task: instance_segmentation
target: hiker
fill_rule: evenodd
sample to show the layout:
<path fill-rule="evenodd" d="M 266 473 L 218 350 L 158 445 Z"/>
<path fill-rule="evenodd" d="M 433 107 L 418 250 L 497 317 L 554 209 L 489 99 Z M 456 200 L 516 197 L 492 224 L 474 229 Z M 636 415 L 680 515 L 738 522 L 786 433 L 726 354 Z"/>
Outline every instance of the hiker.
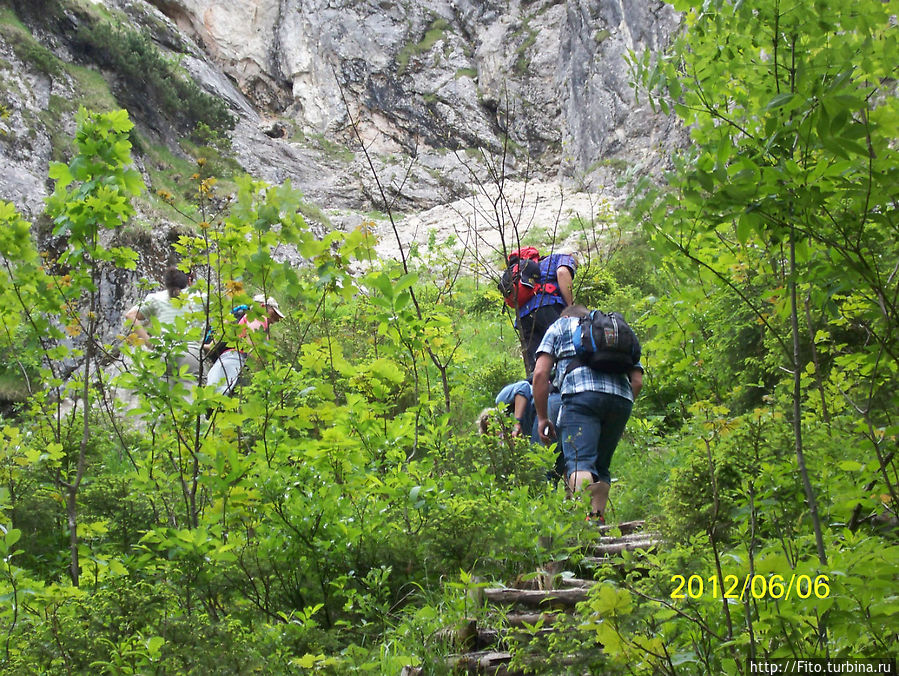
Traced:
<path fill-rule="evenodd" d="M 631 351 L 629 372 L 621 373 L 604 372 L 576 362 L 568 373 L 568 366 L 576 356 L 575 338 L 582 318 L 588 315 L 588 309 L 580 304 L 566 309 L 562 317 L 549 328 L 537 349 L 533 392 L 540 438 L 546 443 L 558 437 L 561 443 L 568 489 L 573 492 L 587 488 L 590 493 L 590 513 L 587 518 L 603 524 L 611 481 L 609 470 L 610 461 L 630 415 L 634 401 L 642 386 L 643 368 L 640 362 L 640 348 L 638 342 Z M 562 405 L 559 417 L 558 434 L 556 423 L 550 420 L 548 412 L 549 378 L 554 366 L 556 370 L 554 384 L 561 393 Z"/>
<path fill-rule="evenodd" d="M 133 332 L 147 348 L 154 346 L 154 338 L 147 329 L 148 327 L 155 332 L 154 318 L 158 323 L 158 333 L 155 337 L 159 338 L 176 330 L 176 320 L 180 317 L 190 318 L 190 314 L 200 310 L 200 303 L 196 297 L 181 295 L 192 283 L 192 275 L 181 270 L 175 265 L 166 268 L 163 281 L 165 289 L 148 295 L 141 303 L 130 308 L 125 314 L 127 332 Z M 173 355 L 174 361 L 168 365 L 168 370 L 178 372 L 185 365 L 192 376 L 199 373 L 201 350 L 199 341 L 185 341 Z"/>
<path fill-rule="evenodd" d="M 534 405 L 532 383 L 532 378 L 514 382 L 503 387 L 495 398 L 496 407 L 505 406 L 514 416 L 517 422 L 512 431 L 512 436 L 527 436 L 535 443 L 541 443 L 536 422 L 536 411 Z M 550 387 L 550 392 L 548 396 L 548 409 L 549 419 L 555 421 L 561 404 L 561 396 Z"/>
<path fill-rule="evenodd" d="M 238 327 L 243 327 L 237 339 L 237 346 L 227 346 L 216 359 L 208 374 L 206 385 L 215 388 L 218 393 L 230 396 L 236 387 L 240 374 L 247 359 L 249 352 L 254 346 L 261 330 L 267 338 L 271 325 L 285 318 L 276 300 L 263 294 L 258 294 L 253 297 L 253 302 L 264 308 L 267 313 L 260 318 L 248 321 L 249 313 L 243 314 L 238 322 Z"/>
<path fill-rule="evenodd" d="M 504 386 L 496 396 L 495 403 L 497 407 L 502 407 L 512 413 L 516 421 L 510 434 L 514 437 L 530 437 L 535 420 L 535 414 L 533 403 L 531 383 L 525 379 Z"/>
<path fill-rule="evenodd" d="M 519 330 L 527 374 L 532 374 L 535 366 L 537 348 L 550 325 L 558 319 L 563 309 L 573 303 L 572 287 L 577 265 L 574 255 L 557 253 L 541 257 L 535 247 L 525 247 L 509 254 L 507 261 L 510 267 L 517 264 L 521 266 L 521 280 L 532 289 L 524 293 L 525 289 L 517 288 L 518 294 L 511 303 L 508 294 L 504 293 L 506 300 L 517 312 L 515 327 Z M 527 277 L 529 268 L 533 268 L 536 278 L 529 284 Z M 536 262 L 539 269 L 527 260 Z M 503 292 L 504 281 L 499 284 Z M 510 273 L 507 269 L 504 278 Z"/>
<path fill-rule="evenodd" d="M 542 444 L 538 428 L 531 379 L 527 379 L 508 384 L 497 394 L 495 401 L 497 407 L 503 407 L 514 415 L 516 422 L 512 429 L 511 436 L 516 437 L 526 437 L 536 444 Z M 550 386 L 550 392 L 548 396 L 548 416 L 550 420 L 556 421 L 561 405 L 561 395 Z M 547 480 L 554 481 L 562 477 L 564 468 L 560 448 L 553 468 L 546 473 Z M 480 433 L 485 434 L 487 430 L 483 426 Z"/>

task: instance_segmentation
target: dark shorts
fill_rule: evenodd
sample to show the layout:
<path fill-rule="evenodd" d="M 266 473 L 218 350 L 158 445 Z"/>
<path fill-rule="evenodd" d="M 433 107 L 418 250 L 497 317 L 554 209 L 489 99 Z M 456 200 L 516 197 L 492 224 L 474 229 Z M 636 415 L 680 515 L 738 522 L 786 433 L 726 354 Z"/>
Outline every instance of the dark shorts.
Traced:
<path fill-rule="evenodd" d="M 624 397 L 601 392 L 581 392 L 563 396 L 560 421 L 562 445 L 566 476 L 576 471 L 590 471 L 595 481 L 611 482 L 609 467 L 614 452 L 624 430 L 634 404 Z"/>
<path fill-rule="evenodd" d="M 533 372 L 536 361 L 536 351 L 547 330 L 559 317 L 564 308 L 564 303 L 555 303 L 539 307 L 532 312 L 519 319 L 519 329 L 521 333 L 527 372 L 529 374 Z"/>

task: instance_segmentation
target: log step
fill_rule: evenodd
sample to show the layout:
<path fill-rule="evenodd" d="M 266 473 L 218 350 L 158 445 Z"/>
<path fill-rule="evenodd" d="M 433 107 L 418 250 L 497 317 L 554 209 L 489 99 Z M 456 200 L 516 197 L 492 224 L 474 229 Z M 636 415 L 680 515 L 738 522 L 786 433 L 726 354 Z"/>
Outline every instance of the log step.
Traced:
<path fill-rule="evenodd" d="M 611 544 L 623 542 L 634 542 L 646 540 L 660 540 L 661 536 L 659 533 L 650 531 L 640 531 L 638 532 L 620 536 L 600 536 L 598 544 L 602 545 L 607 544 Z"/>
<path fill-rule="evenodd" d="M 490 674 L 506 675 L 510 673 L 506 667 L 511 660 L 511 654 L 503 651 L 480 651 L 459 655 L 455 655 L 447 657 L 447 663 L 454 673 L 458 673 L 460 669 L 465 673 Z"/>
<path fill-rule="evenodd" d="M 596 544 L 587 548 L 593 556 L 606 557 L 626 551 L 645 550 L 653 549 L 661 543 L 661 540 L 656 537 L 647 536 L 643 538 L 627 540 L 618 539 L 605 543 Z"/>
<path fill-rule="evenodd" d="M 530 607 L 570 608 L 583 601 L 587 598 L 587 590 L 583 588 L 578 588 L 547 590 L 525 590 L 506 588 L 486 588 L 484 592 L 485 597 L 493 603 L 504 605 L 511 605 L 518 604 Z"/>
<path fill-rule="evenodd" d="M 538 622 L 543 621 L 543 626 L 552 626 L 558 617 L 558 613 L 508 613 L 504 618 L 507 625 L 511 627 L 516 627 L 535 626 Z"/>
<path fill-rule="evenodd" d="M 599 527 L 600 533 L 608 533 L 614 529 L 619 529 L 622 535 L 628 535 L 636 532 L 642 530 L 645 525 L 645 520 L 635 520 L 616 524 L 607 524 Z"/>
<path fill-rule="evenodd" d="M 531 582 L 538 589 L 524 589 L 512 587 L 480 588 L 481 599 L 498 606 L 516 606 L 534 610 L 518 610 L 493 617 L 497 627 L 478 627 L 475 619 L 469 618 L 438 632 L 439 638 L 448 641 L 455 653 L 446 657 L 446 664 L 454 673 L 491 674 L 502 676 L 518 676 L 521 672 L 508 670 L 512 653 L 502 649 L 510 645 L 505 640 L 523 636 L 544 637 L 552 633 L 557 620 L 587 598 L 590 589 L 601 582 L 573 577 L 571 572 L 561 573 L 568 558 L 564 557 L 546 564 L 535 573 L 516 578 L 515 586 L 528 586 Z M 580 569 L 582 565 L 596 567 L 607 564 L 632 570 L 635 562 L 622 560 L 621 552 L 654 549 L 663 543 L 659 533 L 644 530 L 644 519 L 601 526 L 597 530 L 599 537 L 580 551 L 588 555 L 578 559 L 575 569 Z M 400 676 L 423 676 L 429 671 L 426 665 L 421 667 L 404 667 Z M 555 660 L 557 665 L 577 663 L 575 656 Z M 551 550 L 551 538 L 541 538 L 540 547 Z M 534 631 L 527 629 L 538 624 L 541 629 Z M 557 587 L 553 589 L 539 589 L 544 586 Z"/>

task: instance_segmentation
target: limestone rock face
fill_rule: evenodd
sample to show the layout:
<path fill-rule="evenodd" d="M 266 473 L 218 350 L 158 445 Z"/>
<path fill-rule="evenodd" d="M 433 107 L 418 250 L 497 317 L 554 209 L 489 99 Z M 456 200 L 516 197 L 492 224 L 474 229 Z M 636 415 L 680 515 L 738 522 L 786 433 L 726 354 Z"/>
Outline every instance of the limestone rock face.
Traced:
<path fill-rule="evenodd" d="M 667 164 L 668 150 L 683 143 L 683 133 L 671 120 L 635 103 L 624 56 L 631 50 L 662 49 L 679 20 L 671 8 L 656 0 L 331 0 L 99 0 L 114 19 L 144 33 L 193 77 L 203 90 L 225 100 L 238 121 L 231 140 L 238 161 L 250 173 L 273 184 L 291 180 L 310 200 L 343 209 L 384 208 L 360 141 L 401 211 L 420 211 L 465 195 L 473 180 L 486 175 L 484 153 L 503 156 L 504 171 L 517 180 L 555 180 L 581 189 L 609 191 L 623 170 L 651 171 Z M 16 202 L 30 217 L 39 214 L 46 191 L 48 162 L 64 135 L 47 130 L 41 115 L 55 99 L 73 99 L 75 83 L 63 73 L 49 75 L 22 61 L 0 33 L 0 57 L 9 113 L 0 119 L 0 158 L 9 169 L 0 173 L 0 198 Z M 131 114 L 157 140 L 176 135 L 148 99 Z M 64 37 L 78 31 L 78 17 L 55 35 L 35 35 L 57 58 L 79 61 Z"/>
<path fill-rule="evenodd" d="M 630 50 L 661 49 L 678 23 L 672 8 L 654 0 L 485 1 L 463 0 L 245 0 L 153 0 L 156 5 L 201 44 L 259 110 L 287 115 L 305 132 L 348 136 L 348 113 L 359 122 L 361 134 L 375 152 L 411 152 L 413 148 L 498 147 L 506 134 L 526 149 L 538 170 L 572 176 L 594 172 L 602 179 L 602 162 L 616 159 L 629 165 L 652 166 L 665 158 L 653 149 L 677 133 L 667 119 L 635 104 L 629 85 L 625 57 Z"/>
<path fill-rule="evenodd" d="M 3 79 L 8 98 L 17 102 L 16 106 L 5 106 L 6 114 L 0 118 L 0 168 L 0 199 L 10 201 L 27 213 L 40 213 L 47 193 L 46 186 L 47 171 L 52 151 L 51 139 L 45 134 L 35 132 L 41 112 L 48 107 L 54 81 L 40 73 L 33 72 L 16 57 L 9 45 L 0 40 L 0 59 L 10 67 L 4 70 Z M 17 72 L 19 77 L 12 77 L 12 72 Z"/>
<path fill-rule="evenodd" d="M 237 161 L 249 174 L 273 184 L 289 181 L 328 214 L 332 225 L 350 227 L 389 206 L 402 216 L 396 229 L 381 222 L 382 255 L 389 257 L 435 230 L 439 241 L 452 235 L 467 246 L 496 253 L 497 224 L 484 223 L 477 200 L 497 198 L 490 171 L 509 181 L 502 194 L 520 202 L 509 209 L 532 214 L 520 223 L 521 235 L 577 216 L 593 223 L 598 209 L 612 210 L 623 193 L 613 186 L 624 171 L 652 172 L 667 164 L 670 150 L 684 143 L 684 132 L 671 120 L 637 104 L 630 88 L 626 54 L 663 48 L 680 19 L 659 0 L 240 0 L 91 0 L 117 29 L 140 33 L 206 92 L 223 100 L 237 121 L 229 142 Z M 105 109 L 118 106 L 126 81 L 75 38 L 84 26 L 84 0 L 60 4 L 52 18 L 29 0 L 6 0 L 23 22 L 0 25 L 0 200 L 11 201 L 27 219 L 39 220 L 52 182 L 47 178 L 50 161 L 69 157 L 77 101 Z M 137 277 L 159 277 L 172 252 L 171 242 L 181 224 L 164 222 L 159 213 L 139 204 L 138 269 L 103 279 L 103 329 L 114 336 L 124 310 L 137 296 Z M 187 131 L 155 99 L 129 87 L 128 109 L 146 142 L 185 157 L 179 143 Z M 136 149 L 134 162 L 149 180 L 153 157 Z M 45 226 L 40 246 L 53 248 Z M 278 254 L 300 265 L 299 257 L 290 251 Z"/>

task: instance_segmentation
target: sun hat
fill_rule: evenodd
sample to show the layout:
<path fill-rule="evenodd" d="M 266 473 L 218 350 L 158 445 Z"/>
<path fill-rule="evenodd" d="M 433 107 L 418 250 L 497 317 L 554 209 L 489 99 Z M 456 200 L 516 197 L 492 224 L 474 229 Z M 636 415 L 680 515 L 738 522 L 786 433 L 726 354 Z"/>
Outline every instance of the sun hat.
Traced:
<path fill-rule="evenodd" d="M 285 316 L 280 310 L 278 302 L 274 298 L 265 296 L 264 294 L 258 294 L 253 297 L 253 301 L 265 306 L 270 309 L 275 311 L 278 316 L 283 319 Z"/>

